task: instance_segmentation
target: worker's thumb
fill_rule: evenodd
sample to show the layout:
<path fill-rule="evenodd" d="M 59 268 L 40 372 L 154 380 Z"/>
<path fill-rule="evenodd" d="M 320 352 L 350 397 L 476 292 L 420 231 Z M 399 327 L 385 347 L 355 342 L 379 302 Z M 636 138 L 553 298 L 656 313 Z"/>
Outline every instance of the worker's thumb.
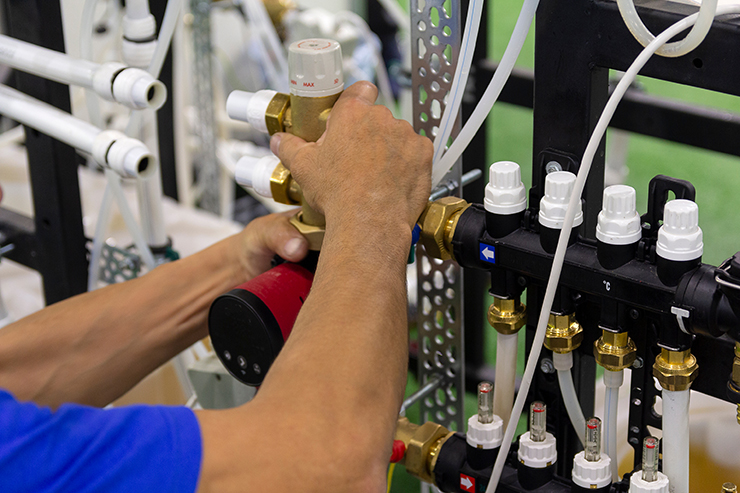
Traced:
<path fill-rule="evenodd" d="M 285 167 L 290 170 L 295 161 L 296 157 L 301 150 L 309 144 L 299 137 L 286 133 L 277 133 L 272 136 L 270 143 L 270 147 L 273 153 L 277 156 Z"/>

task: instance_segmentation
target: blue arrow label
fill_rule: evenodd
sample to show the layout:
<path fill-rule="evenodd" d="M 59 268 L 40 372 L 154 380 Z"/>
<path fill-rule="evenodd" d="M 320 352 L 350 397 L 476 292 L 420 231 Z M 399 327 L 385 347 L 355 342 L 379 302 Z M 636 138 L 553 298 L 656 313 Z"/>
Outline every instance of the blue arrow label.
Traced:
<path fill-rule="evenodd" d="M 495 263 L 495 247 L 484 243 L 479 243 L 480 260 L 490 263 Z"/>

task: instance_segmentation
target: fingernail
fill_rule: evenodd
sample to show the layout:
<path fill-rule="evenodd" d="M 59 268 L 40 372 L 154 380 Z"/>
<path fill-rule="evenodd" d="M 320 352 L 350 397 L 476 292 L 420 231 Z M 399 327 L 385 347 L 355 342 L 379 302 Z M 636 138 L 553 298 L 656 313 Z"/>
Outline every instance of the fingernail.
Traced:
<path fill-rule="evenodd" d="M 293 258 L 297 256 L 302 250 L 306 241 L 302 238 L 293 238 L 286 243 L 284 249 L 285 253 L 288 257 Z"/>
<path fill-rule="evenodd" d="M 279 152 L 279 148 L 280 144 L 281 136 L 280 134 L 276 134 L 274 135 L 273 135 L 270 141 L 270 148 L 273 153 L 277 156 Z"/>

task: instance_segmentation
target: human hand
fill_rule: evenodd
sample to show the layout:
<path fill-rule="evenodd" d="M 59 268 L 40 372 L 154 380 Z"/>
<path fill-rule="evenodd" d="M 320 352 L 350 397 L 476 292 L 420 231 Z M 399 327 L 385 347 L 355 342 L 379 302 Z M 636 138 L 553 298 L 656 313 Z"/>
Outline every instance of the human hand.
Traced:
<path fill-rule="evenodd" d="M 236 256 L 243 269 L 244 276 L 242 282 L 249 280 L 270 269 L 271 261 L 275 254 L 290 262 L 299 262 L 305 257 L 308 251 L 308 241 L 287 220 L 295 214 L 295 210 L 282 213 L 272 214 L 252 220 L 241 233 L 235 237 Z"/>
<path fill-rule="evenodd" d="M 306 199 L 311 206 L 325 215 L 328 225 L 360 223 L 365 225 L 369 222 L 385 227 L 400 221 L 410 227 L 414 225 L 427 203 L 431 187 L 432 142 L 428 138 L 419 136 L 408 122 L 395 119 L 386 107 L 374 104 L 378 94 L 377 87 L 367 82 L 358 82 L 345 90 L 332 109 L 326 131 L 316 143 L 310 143 L 290 134 L 282 133 L 274 135 L 271 141 L 271 148 L 301 186 Z"/>

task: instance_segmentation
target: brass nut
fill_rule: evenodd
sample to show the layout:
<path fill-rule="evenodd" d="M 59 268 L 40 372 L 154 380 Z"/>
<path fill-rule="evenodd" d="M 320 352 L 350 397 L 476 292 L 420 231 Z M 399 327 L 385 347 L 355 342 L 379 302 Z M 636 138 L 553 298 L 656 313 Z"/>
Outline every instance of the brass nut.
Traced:
<path fill-rule="evenodd" d="M 439 450 L 444 443 L 453 433 L 441 425 L 431 422 L 427 422 L 421 425 L 412 424 L 406 417 L 399 417 L 397 424 L 395 439 L 403 441 L 407 449 L 404 458 L 401 462 L 405 467 L 408 473 L 428 483 L 434 484 L 434 476 L 433 472 Z"/>
<path fill-rule="evenodd" d="M 635 344 L 626 332 L 616 333 L 604 330 L 601 337 L 594 344 L 594 356 L 598 364 L 604 368 L 611 371 L 616 371 L 623 370 L 630 367 L 635 360 L 637 350 Z"/>
<path fill-rule="evenodd" d="M 736 357 L 733 362 L 732 380 L 735 385 L 739 387 L 740 387 L 740 358 Z"/>
<path fill-rule="evenodd" d="M 426 252 L 429 256 L 443 260 L 449 260 L 453 258 L 451 242 L 457 223 L 462 212 L 470 206 L 465 200 L 455 197 L 445 197 L 428 204 L 420 219 L 421 229 L 420 241 L 424 247 Z"/>
<path fill-rule="evenodd" d="M 722 486 L 722 493 L 737 493 L 738 490 L 736 485 L 733 483 L 729 482 L 725 482 Z"/>
<path fill-rule="evenodd" d="M 265 121 L 267 129 L 270 135 L 285 131 L 284 121 L 285 119 L 286 113 L 290 106 L 290 95 L 282 93 L 277 93 L 268 104 L 265 114 Z"/>
<path fill-rule="evenodd" d="M 689 389 L 692 383 L 696 378 L 698 374 L 698 365 L 695 357 L 691 354 L 690 350 L 680 351 L 673 351 L 663 348 L 660 355 L 656 357 L 653 367 L 653 375 L 657 378 L 663 389 L 671 391 L 681 391 Z"/>
<path fill-rule="evenodd" d="M 544 344 L 546 348 L 556 353 L 567 353 L 576 349 L 581 345 L 583 338 L 583 330 L 579 323 L 575 320 L 575 315 L 572 313 L 565 315 L 550 314 Z"/>
<path fill-rule="evenodd" d="M 290 205 L 300 205 L 301 201 L 301 191 L 300 187 L 292 177 L 291 173 L 282 163 L 278 163 L 270 178 L 270 188 L 273 200 L 279 203 Z"/>
<path fill-rule="evenodd" d="M 292 216 L 289 221 L 306 239 L 308 242 L 309 250 L 316 251 L 320 251 L 325 233 L 325 227 L 307 225 L 302 221 L 303 211 L 299 211 L 296 215 Z"/>
<path fill-rule="evenodd" d="M 490 325 L 498 332 L 503 335 L 515 334 L 527 323 L 527 317 L 526 306 L 517 300 L 494 297 L 493 303 L 489 307 L 487 319 Z"/>

